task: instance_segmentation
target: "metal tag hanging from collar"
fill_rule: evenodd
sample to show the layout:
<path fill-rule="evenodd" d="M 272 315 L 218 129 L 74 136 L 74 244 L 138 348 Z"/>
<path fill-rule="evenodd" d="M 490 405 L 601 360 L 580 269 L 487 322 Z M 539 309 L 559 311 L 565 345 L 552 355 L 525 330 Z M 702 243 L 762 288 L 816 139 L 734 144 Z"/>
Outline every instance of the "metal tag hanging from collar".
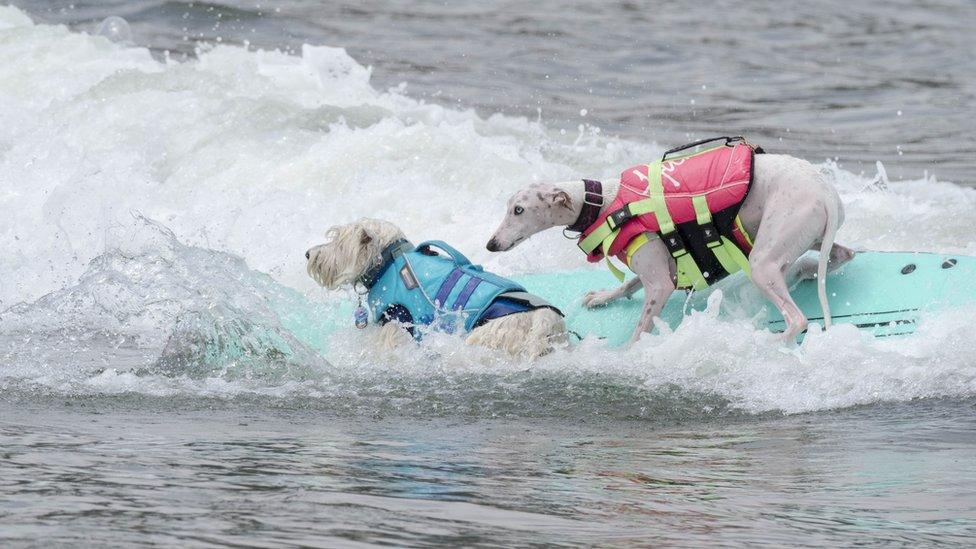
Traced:
<path fill-rule="evenodd" d="M 357 295 L 358 303 L 353 315 L 356 328 L 363 329 L 368 326 L 368 311 L 363 304 L 363 294 L 358 292 L 353 284 L 353 290 Z"/>
<path fill-rule="evenodd" d="M 354 312 L 354 320 L 356 328 L 361 329 L 365 329 L 368 325 L 368 311 L 363 305 L 361 299 L 358 305 Z"/>

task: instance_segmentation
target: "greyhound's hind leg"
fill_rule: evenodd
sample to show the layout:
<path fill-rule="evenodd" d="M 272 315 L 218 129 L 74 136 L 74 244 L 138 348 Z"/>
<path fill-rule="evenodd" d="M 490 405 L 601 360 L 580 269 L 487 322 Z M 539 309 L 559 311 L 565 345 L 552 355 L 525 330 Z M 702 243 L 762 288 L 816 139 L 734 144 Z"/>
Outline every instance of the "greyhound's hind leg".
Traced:
<path fill-rule="evenodd" d="M 787 323 L 783 338 L 789 342 L 795 341 L 795 337 L 807 328 L 807 319 L 790 295 L 785 275 L 796 260 L 818 240 L 826 219 L 822 208 L 813 203 L 807 206 L 799 206 L 788 208 L 772 208 L 765 211 L 749 260 L 753 282 L 759 289 L 778 309 Z"/>
<path fill-rule="evenodd" d="M 663 243 L 658 238 L 650 241 L 635 252 L 631 259 L 631 268 L 636 274 L 644 288 L 644 301 L 640 317 L 630 342 L 632 344 L 638 340 L 644 332 L 650 332 L 653 327 L 653 319 L 660 315 L 670 295 L 675 290 L 674 271 L 674 262 Z"/>

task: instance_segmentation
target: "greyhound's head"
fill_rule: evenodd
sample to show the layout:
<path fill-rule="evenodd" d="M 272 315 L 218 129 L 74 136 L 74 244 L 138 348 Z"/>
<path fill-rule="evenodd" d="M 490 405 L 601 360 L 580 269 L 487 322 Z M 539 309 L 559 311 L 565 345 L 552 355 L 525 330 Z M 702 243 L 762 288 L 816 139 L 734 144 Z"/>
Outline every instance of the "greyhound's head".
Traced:
<path fill-rule="evenodd" d="M 321 285 L 331 289 L 335 289 L 345 284 L 352 284 L 369 269 L 380 261 L 383 250 L 398 239 L 404 238 L 402 231 L 392 223 L 377 219 L 361 218 L 355 222 L 330 227 L 326 234 L 326 242 L 311 248 L 305 253 L 308 275 Z"/>
<path fill-rule="evenodd" d="M 571 225 L 579 215 L 580 205 L 573 199 L 569 190 L 571 183 L 559 183 L 557 184 L 536 184 L 517 192 L 508 200 L 505 217 L 487 244 L 487 250 L 494 252 L 508 251 L 534 234 L 552 227 Z"/>

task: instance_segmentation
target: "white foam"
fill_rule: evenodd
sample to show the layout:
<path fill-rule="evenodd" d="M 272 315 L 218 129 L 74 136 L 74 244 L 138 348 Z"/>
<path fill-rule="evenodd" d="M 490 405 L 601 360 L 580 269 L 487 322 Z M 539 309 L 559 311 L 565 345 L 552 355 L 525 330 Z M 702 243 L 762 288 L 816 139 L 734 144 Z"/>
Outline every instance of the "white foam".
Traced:
<path fill-rule="evenodd" d="M 609 177 L 623 167 L 661 153 L 658 145 L 617 139 L 590 128 L 565 137 L 535 121 L 497 114 L 488 117 L 413 100 L 400 89 L 378 90 L 370 85 L 370 72 L 337 47 L 304 46 L 300 56 L 220 45 L 185 63 L 155 60 L 147 51 L 54 26 L 35 25 L 17 8 L 0 7 L 0 192 L 0 309 L 74 285 L 90 260 L 114 245 L 108 236 L 136 210 L 170 228 L 182 242 L 240 255 L 254 268 L 315 299 L 342 300 L 345 294 L 324 295 L 305 275 L 303 252 L 320 240 L 327 226 L 367 215 L 395 220 L 413 240 L 442 238 L 502 274 L 583 267 L 579 253 L 556 230 L 536 237 L 508 254 L 488 254 L 483 245 L 501 217 L 508 194 L 529 182 L 580 177 Z M 647 338 L 628 352 L 609 352 L 597 342 L 586 342 L 574 353 L 555 353 L 531 369 L 480 349 L 459 348 L 455 337 L 430 338 L 425 354 L 407 348 L 390 356 L 361 350 L 369 341 L 361 332 L 344 339 L 330 357 L 341 375 L 353 376 L 340 390 L 357 393 L 384 383 L 413 383 L 433 376 L 432 393 L 448 392 L 464 375 L 488 376 L 499 390 L 530 391 L 522 376 L 555 376 L 563 385 L 595 378 L 653 393 L 674 385 L 690 393 L 714 395 L 748 411 L 782 410 L 793 412 L 931 396 L 976 394 L 973 345 L 967 336 L 973 311 L 924 319 L 918 337 L 896 341 L 872 341 L 845 327 L 809 336 L 801 349 L 788 351 L 745 320 L 728 322 L 696 314 L 671 335 Z M 847 219 L 837 238 L 854 247 L 975 254 L 976 191 L 933 179 L 872 184 L 881 178 L 853 174 L 828 161 L 822 166 L 845 200 Z M 290 379 L 283 384 L 227 378 L 140 377 L 125 369 L 111 368 L 85 378 L 83 386 L 95 391 L 234 395 L 243 392 L 320 395 L 337 389 L 329 383 Z M 44 371 L 29 378 L 34 382 L 82 391 L 75 377 Z"/>
<path fill-rule="evenodd" d="M 154 61 L 145 49 L 128 48 L 59 27 L 23 25 L 4 32 L 0 56 L 0 123 L 7 129 L 0 141 L 0 205 L 11 214 L 0 221 L 7 273 L 0 291 L 0 306 L 35 297 L 69 283 L 104 246 L 103 232 L 111 223 L 135 209 L 171 227 L 183 241 L 241 254 L 254 266 L 295 287 L 312 289 L 303 271 L 303 250 L 320 240 L 327 226 L 368 214 L 396 219 L 412 238 L 443 237 L 468 250 L 475 260 L 546 267 L 559 266 L 553 259 L 527 260 L 536 253 L 521 252 L 521 259 L 492 257 L 483 249 L 507 193 L 529 181 L 569 177 L 579 173 L 599 175 L 628 159 L 648 154 L 652 148 L 586 134 L 579 144 L 549 136 L 541 124 L 499 115 L 483 120 L 470 111 L 457 111 L 416 101 L 395 90 L 380 93 L 369 85 L 369 72 L 338 48 L 305 46 L 300 57 L 221 46 L 201 54 L 199 60 L 173 64 Z M 6 9 L 4 21 L 23 18 L 15 9 Z"/>

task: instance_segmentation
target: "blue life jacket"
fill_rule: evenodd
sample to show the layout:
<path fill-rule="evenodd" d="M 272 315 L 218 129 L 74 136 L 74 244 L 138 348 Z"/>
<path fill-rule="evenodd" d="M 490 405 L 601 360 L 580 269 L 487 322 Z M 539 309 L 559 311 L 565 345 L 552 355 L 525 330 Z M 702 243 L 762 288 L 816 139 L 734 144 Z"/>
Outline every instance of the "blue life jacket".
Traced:
<path fill-rule="evenodd" d="M 399 240 L 384 249 L 380 263 L 365 273 L 359 280 L 369 290 L 367 300 L 375 322 L 382 323 L 390 319 L 390 310 L 410 313 L 407 319 L 393 313 L 393 319 L 411 322 L 415 325 L 435 325 L 436 330 L 451 333 L 461 326 L 466 331 L 470 331 L 488 319 L 541 307 L 555 308 L 544 301 L 526 293 L 522 286 L 512 281 L 485 271 L 480 265 L 474 265 L 462 254 L 442 241 L 427 241 L 415 247 L 405 240 Z M 447 256 L 439 255 L 430 248 L 435 247 L 446 252 Z M 411 330 L 415 338 L 420 339 L 419 330 Z"/>

